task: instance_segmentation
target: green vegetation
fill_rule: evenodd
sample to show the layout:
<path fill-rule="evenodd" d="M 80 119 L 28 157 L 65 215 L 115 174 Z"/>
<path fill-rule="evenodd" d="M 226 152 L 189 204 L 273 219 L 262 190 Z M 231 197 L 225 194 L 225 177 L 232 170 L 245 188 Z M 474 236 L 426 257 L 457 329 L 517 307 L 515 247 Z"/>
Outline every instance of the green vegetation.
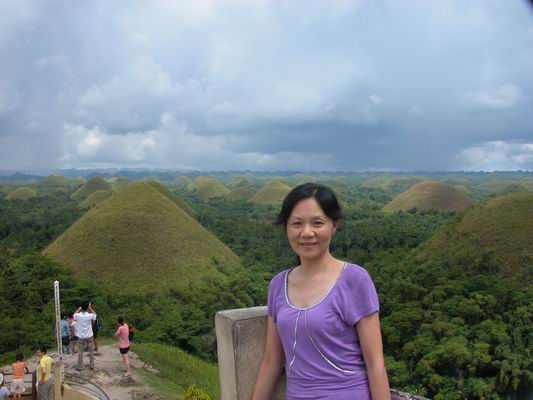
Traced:
<path fill-rule="evenodd" d="M 129 178 L 123 177 L 112 177 L 108 179 L 108 181 L 113 187 L 116 191 L 120 191 L 127 187 L 131 182 Z"/>
<path fill-rule="evenodd" d="M 194 210 L 181 198 L 174 193 L 167 189 L 166 187 L 159 183 L 151 181 L 152 182 L 147 182 L 150 186 L 158 191 L 171 200 L 179 207 L 192 217 L 194 218 Z"/>
<path fill-rule="evenodd" d="M 157 388 L 164 399 L 173 400 L 183 399 L 198 400 L 211 399 L 215 400 L 220 398 L 220 391 L 218 379 L 218 370 L 216 365 L 201 360 L 186 353 L 178 348 L 159 344 L 147 343 L 145 344 L 136 344 L 134 350 L 142 360 L 158 370 L 158 374 L 146 372 L 146 377 L 153 387 Z"/>
<path fill-rule="evenodd" d="M 200 176 L 188 185 L 188 190 L 195 196 L 200 199 L 204 201 L 224 197 L 230 194 L 230 190 L 224 186 L 221 182 L 214 178 L 210 177 Z"/>
<path fill-rule="evenodd" d="M 177 187 L 187 187 L 192 181 L 187 177 L 182 175 L 177 177 L 173 180 L 172 184 Z"/>
<path fill-rule="evenodd" d="M 30 188 L 26 187 L 22 187 L 17 189 L 11 193 L 7 196 L 6 197 L 7 200 L 27 200 L 37 196 L 37 192 L 34 190 Z"/>
<path fill-rule="evenodd" d="M 291 188 L 286 184 L 278 180 L 273 180 L 266 183 L 255 195 L 251 197 L 249 201 L 253 203 L 266 205 L 267 204 L 272 204 L 276 205 L 281 204 L 286 195 L 290 192 Z"/>
<path fill-rule="evenodd" d="M 113 193 L 115 191 L 112 185 L 103 178 L 98 176 L 96 176 L 91 178 L 72 194 L 71 197 L 72 199 L 80 201 L 87 199 L 90 195 L 100 190 L 109 192 Z"/>
<path fill-rule="evenodd" d="M 449 211 L 456 211 L 461 210 L 473 204 L 473 201 L 464 193 L 448 185 L 441 182 L 431 181 L 424 181 L 413 186 L 405 192 L 401 194 L 383 208 L 384 212 L 395 212 L 399 210 L 408 210 L 414 208 L 426 210 Z"/>
<path fill-rule="evenodd" d="M 109 191 L 105 190 L 96 190 L 83 201 L 79 205 L 85 208 L 91 208 L 112 196 L 113 193 Z"/>
<path fill-rule="evenodd" d="M 103 336 L 110 335 L 116 314 L 124 314 L 136 330 L 135 352 L 162 372 L 146 376 L 166 399 L 181 399 L 185 396 L 218 396 L 215 356 L 214 315 L 217 310 L 266 304 L 268 281 L 276 273 L 297 263 L 282 229 L 271 224 L 280 205 L 253 203 L 229 196 L 205 200 L 185 188 L 138 181 L 81 216 L 82 211 L 70 196 L 75 189 L 74 181 L 58 190 L 44 181 L 31 184 L 21 182 L 0 184 L 0 192 L 7 195 L 23 185 L 38 191 L 38 197 L 16 202 L 0 198 L 0 347 L 3 361 L 11 361 L 17 348 L 26 351 L 41 341 L 53 345 L 52 281 L 60 280 L 64 310 L 73 310 L 81 299 L 90 298 L 104 321 Z M 533 328 L 532 247 L 533 193 L 518 193 L 498 197 L 475 188 L 483 183 L 509 179 L 524 187 L 532 174 L 431 174 L 430 179 L 464 187 L 480 203 L 459 212 L 412 209 L 385 214 L 381 208 L 392 200 L 401 183 L 388 187 L 368 187 L 363 182 L 376 175 L 316 176 L 317 181 L 330 185 L 337 191 L 346 212 L 331 246 L 336 256 L 365 266 L 373 277 L 380 299 L 383 337 L 389 378 L 394 387 L 438 400 L 459 399 L 498 399 L 519 400 L 527 398 L 533 387 Z M 82 243 L 95 255 L 92 262 L 106 266 L 83 279 L 75 266 L 39 254 L 59 236 L 70 237 L 61 248 L 73 261 L 82 254 Z M 134 290 L 125 294 L 115 290 L 115 283 L 124 278 L 138 280 L 130 283 Z M 166 267 L 179 259 L 195 260 L 196 268 Z M 176 197 L 194 210 L 195 220 L 181 208 Z M 264 176 L 248 176 L 254 183 L 273 178 Z M 413 177 L 392 176 L 404 185 Z M 165 267 L 153 268 L 162 260 L 169 260 Z M 219 178 L 231 183 L 231 176 L 221 174 Z M 221 255 L 235 261 L 226 263 Z"/>
<path fill-rule="evenodd" d="M 378 176 L 380 177 L 369 178 L 363 182 L 362 187 L 372 189 L 380 189 L 394 193 L 399 193 L 404 191 L 416 184 L 421 182 L 425 180 L 424 178 L 415 176 Z"/>
<path fill-rule="evenodd" d="M 51 256 L 71 269 L 81 277 L 92 278 L 103 285 L 120 293 L 159 292 L 166 288 L 175 287 L 187 287 L 190 283 L 209 275 L 213 276 L 234 271 L 239 268 L 240 261 L 236 255 L 213 235 L 199 224 L 173 201 L 147 183 L 138 182 L 131 184 L 125 189 L 86 213 L 65 232 L 45 249 L 44 253 Z"/>
<path fill-rule="evenodd" d="M 419 248 L 419 260 L 440 261 L 470 269 L 478 269 L 492 275 L 497 275 L 515 279 L 518 284 L 527 286 L 531 284 L 531 278 L 533 262 L 533 231 L 532 227 L 533 215 L 533 193 L 517 193 L 495 198 L 484 204 L 477 205 L 456 216 L 450 223 L 445 225 L 428 241 Z"/>

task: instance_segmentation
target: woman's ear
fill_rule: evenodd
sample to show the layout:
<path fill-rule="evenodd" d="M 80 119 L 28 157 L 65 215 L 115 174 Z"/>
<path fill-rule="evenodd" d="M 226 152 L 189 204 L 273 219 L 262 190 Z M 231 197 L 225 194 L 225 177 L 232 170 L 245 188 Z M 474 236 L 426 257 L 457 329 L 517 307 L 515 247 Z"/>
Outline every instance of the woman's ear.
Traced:
<path fill-rule="evenodd" d="M 336 232 L 337 228 L 337 222 L 333 222 L 333 230 L 332 234 L 333 236 Z"/>

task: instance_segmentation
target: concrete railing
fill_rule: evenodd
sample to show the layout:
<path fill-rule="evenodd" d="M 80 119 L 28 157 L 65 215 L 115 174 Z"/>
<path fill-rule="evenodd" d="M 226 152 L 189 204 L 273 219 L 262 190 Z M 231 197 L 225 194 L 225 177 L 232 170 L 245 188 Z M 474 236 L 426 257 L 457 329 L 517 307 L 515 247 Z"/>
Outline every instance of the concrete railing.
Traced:
<path fill-rule="evenodd" d="M 257 375 L 264 351 L 267 321 L 267 307 L 255 307 L 249 308 L 220 311 L 216 314 L 215 320 L 218 352 L 218 361 L 221 392 L 221 400 L 250 400 L 252 395 Z M 286 388 L 286 378 L 283 373 L 272 400 L 283 400 Z M 394 390 L 390 390 L 392 400 L 422 400 L 423 398 Z"/>
<path fill-rule="evenodd" d="M 215 319 L 218 354 L 218 361 L 221 391 L 221 400 L 250 400 L 254 389 L 255 381 L 263 355 L 266 335 L 267 317 L 266 306 L 250 308 L 220 311 L 216 315 Z M 284 400 L 285 387 L 285 377 L 282 376 L 273 400 Z"/>

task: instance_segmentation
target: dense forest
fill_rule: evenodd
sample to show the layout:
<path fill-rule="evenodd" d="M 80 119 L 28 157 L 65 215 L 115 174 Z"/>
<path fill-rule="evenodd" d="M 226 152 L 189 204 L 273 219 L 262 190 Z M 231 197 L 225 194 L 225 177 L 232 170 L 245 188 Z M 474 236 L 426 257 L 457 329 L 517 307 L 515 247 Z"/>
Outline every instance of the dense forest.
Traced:
<path fill-rule="evenodd" d="M 378 290 L 387 367 L 391 386 L 435 399 L 524 399 L 533 387 L 533 318 L 532 314 L 533 294 L 531 284 L 498 276 L 499 260 L 489 255 L 458 260 L 452 252 L 437 259 L 420 256 L 420 245 L 446 224 L 460 218 L 461 213 L 414 209 L 385 214 L 381 208 L 405 187 L 380 188 L 361 185 L 357 178 L 350 181 L 331 181 L 343 203 L 345 216 L 334 239 L 332 250 L 336 256 L 362 265 L 370 272 Z M 276 273 L 294 264 L 296 260 L 286 241 L 283 230 L 273 224 L 278 206 L 251 203 L 243 199 L 227 197 L 205 201 L 183 187 L 167 186 L 191 207 L 197 220 L 239 256 L 244 267 L 239 273 L 227 273 L 223 279 L 207 278 L 187 289 L 177 288 L 162 295 L 117 295 L 88 279 L 79 279 L 72 271 L 51 258 L 41 255 L 42 250 L 87 210 L 69 196 L 77 188 L 75 184 L 64 190 L 36 185 L 41 195 L 20 201 L 0 199 L 0 309 L 0 353 L 2 361 L 10 360 L 17 349 L 27 352 L 39 342 L 53 343 L 53 311 L 52 282 L 57 279 L 61 284 L 63 309 L 72 311 L 82 299 L 90 298 L 103 320 L 105 334 L 113 332 L 115 315 L 122 312 L 137 330 L 139 341 L 172 344 L 203 358 L 215 360 L 214 313 L 221 309 L 265 305 L 269 279 Z M 482 202 L 496 196 L 479 191 L 473 197 Z M 21 185 L 7 183 L 0 186 L 5 195 Z"/>

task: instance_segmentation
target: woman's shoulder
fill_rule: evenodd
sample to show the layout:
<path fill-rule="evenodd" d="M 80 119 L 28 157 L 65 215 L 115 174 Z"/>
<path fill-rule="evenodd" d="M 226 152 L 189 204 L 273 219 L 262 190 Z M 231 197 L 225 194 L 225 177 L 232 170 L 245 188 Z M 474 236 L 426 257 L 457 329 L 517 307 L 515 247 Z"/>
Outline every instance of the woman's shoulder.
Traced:
<path fill-rule="evenodd" d="M 287 273 L 292 268 L 288 268 L 276 274 L 270 281 L 270 286 L 271 288 L 275 288 L 280 287 L 284 285 L 285 277 Z"/>
<path fill-rule="evenodd" d="M 346 282 L 351 285 L 358 284 L 367 280 L 371 279 L 369 274 L 367 270 L 358 264 L 352 263 L 347 262 L 345 268 Z"/>

